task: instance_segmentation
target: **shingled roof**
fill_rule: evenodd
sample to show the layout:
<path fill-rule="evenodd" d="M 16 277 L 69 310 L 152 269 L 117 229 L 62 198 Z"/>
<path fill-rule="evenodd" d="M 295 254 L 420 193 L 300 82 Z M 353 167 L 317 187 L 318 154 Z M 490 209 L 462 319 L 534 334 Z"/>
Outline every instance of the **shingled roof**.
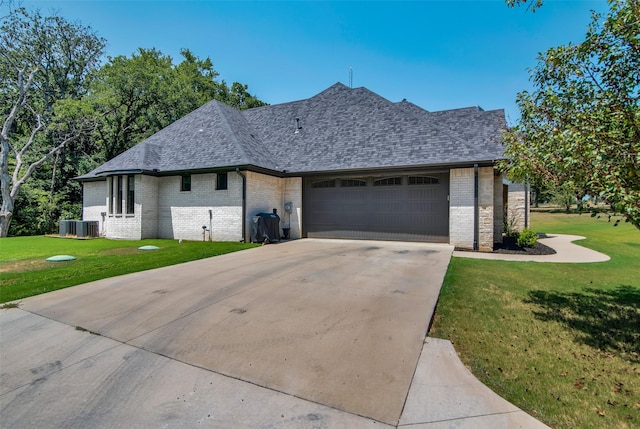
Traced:
<path fill-rule="evenodd" d="M 131 172 L 151 172 L 157 174 L 169 174 L 173 172 L 199 171 L 251 166 L 282 173 L 308 173 L 341 170 L 465 164 L 476 162 L 492 162 L 503 157 L 503 148 L 499 143 L 500 133 L 505 124 L 503 110 L 486 112 L 476 107 L 438 112 L 429 112 L 407 101 L 394 103 L 364 88 L 352 89 L 338 83 L 318 94 L 305 100 L 256 108 L 240 112 L 217 101 L 209 102 L 79 179 L 88 180 L 111 174 Z"/>

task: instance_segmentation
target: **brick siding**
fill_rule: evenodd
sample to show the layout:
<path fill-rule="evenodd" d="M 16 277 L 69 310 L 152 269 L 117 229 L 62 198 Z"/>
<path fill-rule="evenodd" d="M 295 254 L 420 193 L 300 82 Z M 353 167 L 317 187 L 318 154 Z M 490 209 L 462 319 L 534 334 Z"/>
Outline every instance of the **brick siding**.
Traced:
<path fill-rule="evenodd" d="M 83 195 L 82 219 L 89 221 L 98 221 L 100 235 L 104 235 L 104 227 L 102 213 L 107 213 L 107 181 L 100 181 L 84 182 L 82 187 Z"/>
<path fill-rule="evenodd" d="M 449 233 L 450 243 L 456 247 L 472 249 L 474 240 L 474 193 L 475 181 L 473 168 L 459 168 L 450 170 L 450 197 L 449 222 L 450 228 Z M 490 167 L 481 167 L 478 172 L 479 178 L 478 198 L 479 212 L 479 240 L 478 245 L 480 250 L 493 250 L 495 221 L 494 216 L 494 169 Z"/>
<path fill-rule="evenodd" d="M 280 226 L 281 228 L 280 232 L 282 235 L 282 227 L 290 227 L 290 239 L 296 239 L 301 237 L 302 225 L 302 179 L 299 177 L 283 178 L 279 178 L 255 172 L 246 172 L 247 178 L 247 211 L 246 215 L 247 239 L 250 238 L 252 222 L 255 215 L 259 213 L 271 213 L 275 207 L 281 220 Z M 292 213 L 286 213 L 284 210 L 284 205 L 287 201 L 292 203 Z"/>
<path fill-rule="evenodd" d="M 216 241 L 240 241 L 242 237 L 241 227 L 242 199 L 242 179 L 236 172 L 228 172 L 228 188 L 224 190 L 216 190 L 216 173 L 191 175 L 191 191 L 181 191 L 181 176 L 158 177 L 158 228 L 157 237 L 162 238 L 197 240 L 203 240 L 203 230 L 202 226 L 206 226 L 204 239 Z"/>

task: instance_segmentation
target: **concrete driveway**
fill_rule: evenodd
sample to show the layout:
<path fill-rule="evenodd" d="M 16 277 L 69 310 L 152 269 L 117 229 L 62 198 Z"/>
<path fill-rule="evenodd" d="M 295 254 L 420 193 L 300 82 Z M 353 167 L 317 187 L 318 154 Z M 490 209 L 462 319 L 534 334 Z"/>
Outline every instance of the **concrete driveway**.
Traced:
<path fill-rule="evenodd" d="M 328 240 L 299 240 L 82 285 L 23 300 L 19 309 L 0 310 L 0 413 L 3 427 L 194 427 L 200 424 L 212 427 L 379 427 L 398 425 L 452 251 L 450 246 L 416 243 Z"/>

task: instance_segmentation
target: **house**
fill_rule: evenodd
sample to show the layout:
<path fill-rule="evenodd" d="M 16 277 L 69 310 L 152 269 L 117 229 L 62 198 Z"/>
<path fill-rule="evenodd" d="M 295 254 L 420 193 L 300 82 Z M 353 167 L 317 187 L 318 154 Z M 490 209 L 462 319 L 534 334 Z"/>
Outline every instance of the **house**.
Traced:
<path fill-rule="evenodd" d="M 289 227 L 291 238 L 310 237 L 444 242 L 463 248 L 490 250 L 495 242 L 500 242 L 507 203 L 519 204 L 516 194 L 510 196 L 501 174 L 495 169 L 496 161 L 504 157 L 500 137 L 505 121 L 503 110 L 484 111 L 478 107 L 429 112 L 407 101 L 392 102 L 365 88 L 350 88 L 338 83 L 311 98 L 282 104 L 254 108 L 241 112 L 216 101 L 211 101 L 92 171 L 78 178 L 83 183 L 83 219 L 98 221 L 104 237 L 120 239 L 166 238 L 196 240 L 249 241 L 253 215 L 277 209 L 283 227 Z M 524 218 L 524 206 L 510 207 L 513 216 Z"/>

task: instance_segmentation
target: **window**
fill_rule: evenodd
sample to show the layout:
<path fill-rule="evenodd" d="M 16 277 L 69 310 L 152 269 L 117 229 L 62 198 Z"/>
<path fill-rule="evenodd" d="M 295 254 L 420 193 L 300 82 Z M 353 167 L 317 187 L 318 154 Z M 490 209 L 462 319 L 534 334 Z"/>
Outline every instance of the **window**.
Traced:
<path fill-rule="evenodd" d="M 135 205 L 135 176 L 129 175 L 127 178 L 127 191 L 126 214 L 133 214 Z"/>
<path fill-rule="evenodd" d="M 361 187 L 366 186 L 366 182 L 365 180 L 357 179 L 345 179 L 341 180 L 341 187 Z"/>
<path fill-rule="evenodd" d="M 425 176 L 409 176 L 409 180 L 408 184 L 411 185 L 418 185 L 433 184 L 437 184 L 439 183 L 439 179 L 435 177 Z"/>
<path fill-rule="evenodd" d="M 336 180 L 326 180 L 322 181 L 316 182 L 312 184 L 312 188 L 332 188 L 336 187 Z"/>
<path fill-rule="evenodd" d="M 123 176 L 117 176 L 117 180 L 116 201 L 116 214 L 122 214 L 123 194 Z"/>
<path fill-rule="evenodd" d="M 225 171 L 225 173 L 220 173 L 216 174 L 216 190 L 227 190 L 228 185 L 228 175 Z"/>
<path fill-rule="evenodd" d="M 391 178 L 387 178 L 379 179 L 374 181 L 374 186 L 392 186 L 401 185 L 402 183 L 402 177 L 389 177 Z"/>
<path fill-rule="evenodd" d="M 181 176 L 181 186 L 180 190 L 184 192 L 189 191 L 191 191 L 191 176 L 189 175 L 184 175 L 186 176 Z"/>
<path fill-rule="evenodd" d="M 115 194 L 113 177 L 110 177 L 106 180 L 108 180 L 109 193 L 108 198 L 108 210 L 109 214 L 113 214 L 113 205 Z"/>

